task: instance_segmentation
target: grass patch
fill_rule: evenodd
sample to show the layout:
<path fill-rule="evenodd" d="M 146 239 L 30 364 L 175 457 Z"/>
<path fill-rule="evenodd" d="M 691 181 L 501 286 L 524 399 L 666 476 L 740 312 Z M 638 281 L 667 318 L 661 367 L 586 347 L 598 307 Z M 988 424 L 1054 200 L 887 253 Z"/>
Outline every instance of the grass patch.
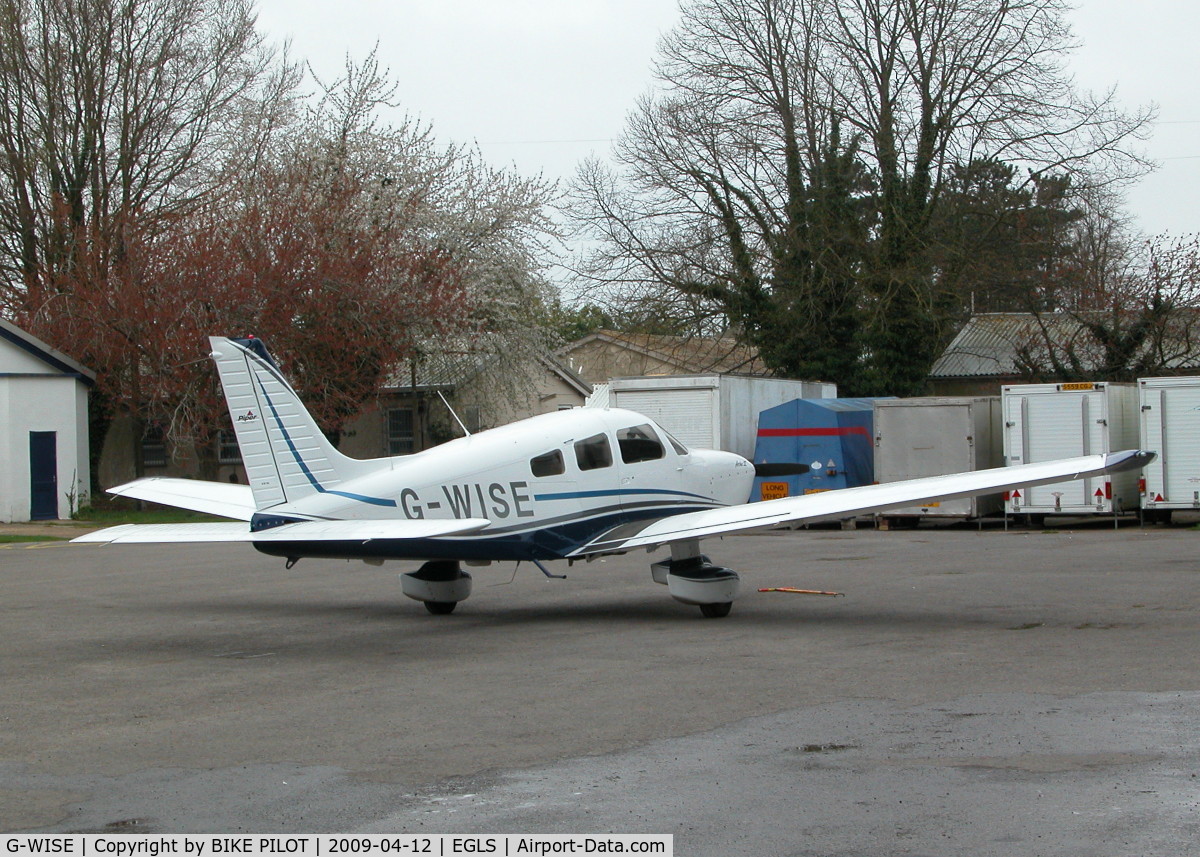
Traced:
<path fill-rule="evenodd" d="M 28 543 L 43 542 L 65 541 L 67 537 L 59 537 L 43 535 L 10 535 L 0 534 L 0 544 Z"/>
<path fill-rule="evenodd" d="M 106 508 L 84 507 L 75 515 L 75 520 L 107 526 L 126 524 L 192 523 L 228 521 L 230 519 L 185 510 L 148 504 L 146 509 L 140 510 L 129 508 L 110 507 Z"/>

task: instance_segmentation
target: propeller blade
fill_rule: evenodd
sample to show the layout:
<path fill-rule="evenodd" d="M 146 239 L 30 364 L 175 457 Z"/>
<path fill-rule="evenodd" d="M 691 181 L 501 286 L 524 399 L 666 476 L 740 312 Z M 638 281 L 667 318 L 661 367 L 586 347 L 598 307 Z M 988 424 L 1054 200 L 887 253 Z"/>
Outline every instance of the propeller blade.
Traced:
<path fill-rule="evenodd" d="M 780 462 L 775 462 L 765 463 L 755 463 L 755 476 L 769 478 L 802 475 L 811 471 L 809 464 Z"/>

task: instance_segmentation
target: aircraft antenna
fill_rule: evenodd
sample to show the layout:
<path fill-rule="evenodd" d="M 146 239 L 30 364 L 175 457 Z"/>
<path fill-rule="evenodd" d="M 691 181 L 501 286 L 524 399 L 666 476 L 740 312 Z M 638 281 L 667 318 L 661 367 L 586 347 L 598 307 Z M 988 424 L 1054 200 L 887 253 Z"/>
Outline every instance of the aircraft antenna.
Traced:
<path fill-rule="evenodd" d="M 463 431 L 465 436 L 471 436 L 471 433 L 440 390 L 436 390 L 437 394 L 447 409 Z"/>

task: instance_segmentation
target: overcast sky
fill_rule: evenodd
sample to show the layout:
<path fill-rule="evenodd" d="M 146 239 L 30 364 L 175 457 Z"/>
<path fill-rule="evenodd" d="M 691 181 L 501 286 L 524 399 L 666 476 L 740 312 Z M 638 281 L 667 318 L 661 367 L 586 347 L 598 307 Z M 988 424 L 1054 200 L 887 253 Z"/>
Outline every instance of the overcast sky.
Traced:
<path fill-rule="evenodd" d="M 380 62 L 399 84 L 397 95 L 404 109 L 432 123 L 439 140 L 476 143 L 490 161 L 554 179 L 570 178 L 578 161 L 592 153 L 604 155 L 638 97 L 648 89 L 657 39 L 677 21 L 679 0 L 304 0 L 259 0 L 259 25 L 272 39 L 291 39 L 293 56 L 309 60 L 320 75 L 335 77 L 348 54 L 361 60 L 378 41 Z M 1146 149 L 1161 168 L 1129 192 L 1129 203 L 1139 228 L 1146 232 L 1200 233 L 1200 57 L 1193 46 L 1200 31 L 1200 7 L 1190 0 L 1081 0 L 1071 19 L 1076 36 L 1084 43 L 1072 62 L 1080 88 L 1101 91 L 1115 85 L 1122 103 L 1131 108 L 1152 102 L 1159 106 L 1159 120 Z"/>

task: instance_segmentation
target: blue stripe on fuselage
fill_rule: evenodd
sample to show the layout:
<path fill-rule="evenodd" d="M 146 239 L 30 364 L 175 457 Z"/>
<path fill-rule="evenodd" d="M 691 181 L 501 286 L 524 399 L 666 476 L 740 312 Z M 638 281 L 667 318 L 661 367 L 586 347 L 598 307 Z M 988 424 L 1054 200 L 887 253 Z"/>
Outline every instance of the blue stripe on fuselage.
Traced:
<path fill-rule="evenodd" d="M 429 560 L 433 559 L 519 561 L 562 559 L 615 527 L 640 521 L 649 521 L 697 510 L 694 505 L 617 511 L 596 517 L 576 519 L 560 524 L 502 536 L 469 536 L 417 539 L 385 539 L 332 541 L 254 542 L 255 549 L 265 554 L 284 557 L 367 558 Z"/>
<path fill-rule="evenodd" d="M 599 490 L 565 492 L 549 494 L 534 494 L 534 500 L 547 500 L 545 501 L 628 495 L 635 495 L 657 494 L 673 496 L 693 497 L 711 503 L 716 503 L 715 499 L 692 493 L 665 489 L 605 489 Z"/>

